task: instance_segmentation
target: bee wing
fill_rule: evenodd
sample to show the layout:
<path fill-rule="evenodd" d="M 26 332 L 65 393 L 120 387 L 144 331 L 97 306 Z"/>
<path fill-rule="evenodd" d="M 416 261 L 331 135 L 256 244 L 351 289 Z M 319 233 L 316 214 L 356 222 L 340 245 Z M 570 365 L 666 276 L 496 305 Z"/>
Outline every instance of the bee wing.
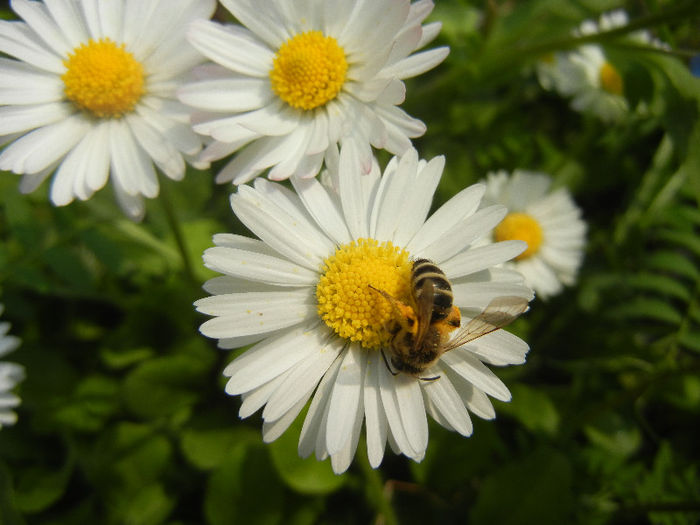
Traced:
<path fill-rule="evenodd" d="M 431 324 L 434 296 L 434 283 L 429 279 L 425 279 L 420 289 L 419 293 L 415 294 L 415 299 L 417 311 L 416 311 L 418 326 L 414 343 L 414 349 L 421 347 L 427 331 Z"/>
<path fill-rule="evenodd" d="M 444 351 L 448 351 L 463 345 L 482 336 L 508 325 L 524 312 L 528 309 L 528 300 L 522 297 L 514 296 L 506 296 L 493 299 L 482 313 L 470 320 L 445 346 Z"/>

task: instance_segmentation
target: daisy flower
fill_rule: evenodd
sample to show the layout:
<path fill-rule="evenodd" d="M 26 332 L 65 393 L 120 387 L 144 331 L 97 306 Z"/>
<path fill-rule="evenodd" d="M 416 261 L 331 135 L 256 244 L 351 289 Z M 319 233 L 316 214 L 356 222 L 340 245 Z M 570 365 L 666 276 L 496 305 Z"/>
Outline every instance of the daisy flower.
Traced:
<path fill-rule="evenodd" d="M 16 407 L 20 404 L 20 398 L 11 392 L 14 387 L 24 379 L 24 368 L 20 365 L 13 363 L 0 362 L 0 429 L 6 425 L 13 425 L 17 419 L 17 415 L 12 409 Z M 0 357 L 16 349 L 20 345 L 20 341 L 17 337 L 6 335 L 11 325 L 5 321 L 0 324 Z M 5 307 L 0 303 L 0 316 Z"/>
<path fill-rule="evenodd" d="M 534 289 L 538 296 L 544 299 L 562 292 L 563 286 L 573 284 L 582 261 L 585 244 L 586 224 L 581 218 L 581 212 L 566 189 L 550 190 L 551 178 L 545 174 L 516 170 L 511 177 L 504 171 L 488 174 L 484 204 L 503 204 L 510 212 L 493 231 L 491 239 L 495 242 L 517 239 L 525 241 L 528 247 L 511 262 L 505 263 L 506 267 L 516 270 L 524 276 L 526 283 Z"/>
<path fill-rule="evenodd" d="M 55 171 L 50 193 L 51 201 L 57 206 L 69 204 L 74 198 L 86 200 L 105 185 L 110 175 L 118 202 L 128 216 L 139 220 L 144 214 L 143 196 L 152 198 L 158 195 L 159 185 L 154 166 L 171 179 L 181 179 L 185 172 L 185 161 L 194 159 L 201 149 L 201 141 L 189 124 L 189 109 L 175 98 L 175 89 L 183 83 L 188 72 L 204 59 L 186 42 L 184 34 L 188 23 L 194 19 L 209 17 L 215 6 L 214 0 L 55 0 L 51 1 L 11 0 L 12 9 L 24 21 L 0 21 L 0 52 L 14 58 L 0 58 L 0 144 L 7 144 L 0 156 L 0 169 L 22 174 L 21 192 L 31 192 Z"/>
<path fill-rule="evenodd" d="M 624 95 L 624 80 L 617 67 L 609 61 L 604 49 L 598 44 L 586 44 L 568 52 L 560 52 L 548 55 L 537 64 L 538 80 L 543 88 L 549 90 L 554 89 L 564 96 L 571 98 L 571 107 L 576 111 L 593 114 L 606 123 L 620 122 L 629 111 L 628 102 Z M 618 10 L 601 15 L 598 23 L 592 20 L 585 20 L 574 33 L 577 36 L 594 34 L 603 31 L 607 31 L 627 25 L 628 19 L 625 11 Z M 646 32 L 635 32 L 628 36 L 630 40 L 651 43 L 651 36 Z"/>
<path fill-rule="evenodd" d="M 448 55 L 448 49 L 444 47 L 412 54 L 436 37 L 440 29 L 440 23 L 421 25 L 434 6 L 431 0 L 312 0 L 305 2 L 237 0 L 222 0 L 222 4 L 244 25 L 224 25 L 202 20 L 192 24 L 188 37 L 193 46 L 216 64 L 200 68 L 200 80 L 179 89 L 179 99 L 201 111 L 194 114 L 194 130 L 214 139 L 199 158 L 208 162 L 239 152 L 218 174 L 217 182 L 245 183 L 269 168 L 269 179 L 282 180 L 291 176 L 312 177 L 318 173 L 328 151 L 351 142 L 364 174 L 371 170 L 373 146 L 400 155 L 411 146 L 411 139 L 422 135 L 426 128 L 422 122 L 411 117 L 398 107 L 406 97 L 403 79 L 418 75 L 436 66 Z"/>
<path fill-rule="evenodd" d="M 420 462 L 428 444 L 428 414 L 446 428 L 468 437 L 472 432 L 470 413 L 489 420 L 496 416 L 488 395 L 502 401 L 510 400 L 509 390 L 486 365 L 523 364 L 528 347 L 520 338 L 499 329 L 447 353 L 420 377 L 390 370 L 388 324 L 397 321 L 393 306 L 377 289 L 409 305 L 411 262 L 424 257 L 442 269 L 451 283 L 455 305 L 461 310 L 462 325 L 481 313 L 492 300 L 504 296 L 530 299 L 534 296 L 517 272 L 495 267 L 525 250 L 523 241 L 509 241 L 473 248 L 507 213 L 501 204 L 477 210 L 485 188 L 481 183 L 463 190 L 427 219 L 433 195 L 445 164 L 442 156 L 425 163 L 412 148 L 400 158 L 392 158 L 381 177 L 376 162 L 366 177 L 352 152 L 341 155 L 337 172 L 332 162 L 327 185 L 316 179 L 291 178 L 294 191 L 259 177 L 252 186 L 242 185 L 231 198 L 232 211 L 259 239 L 222 233 L 214 237 L 215 246 L 204 252 L 204 265 L 224 275 L 208 281 L 204 289 L 213 295 L 195 302 L 198 312 L 214 316 L 199 328 L 205 336 L 219 339 L 219 346 L 226 349 L 256 343 L 225 368 L 227 394 L 243 396 L 239 416 L 245 418 L 262 408 L 264 442 L 271 442 L 281 435 L 309 403 L 299 441 L 300 456 L 329 457 L 335 473 L 344 472 L 352 461 L 364 422 L 369 462 L 375 468 L 381 463 L 387 441 L 392 450 Z"/>

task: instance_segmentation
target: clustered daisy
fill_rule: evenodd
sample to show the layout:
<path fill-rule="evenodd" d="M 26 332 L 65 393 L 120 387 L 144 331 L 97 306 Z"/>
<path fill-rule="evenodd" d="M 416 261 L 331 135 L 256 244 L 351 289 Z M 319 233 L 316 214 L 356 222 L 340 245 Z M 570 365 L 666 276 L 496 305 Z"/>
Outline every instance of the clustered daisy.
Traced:
<path fill-rule="evenodd" d="M 215 5 L 214 0 L 136 0 L 112 1 L 90 0 L 59 0 L 48 2 L 12 0 L 11 7 L 24 21 L 0 21 L 0 52 L 14 58 L 0 58 L 0 144 L 7 143 L 0 156 L 0 169 L 22 174 L 21 191 L 30 193 L 55 171 L 50 196 L 54 205 L 66 205 L 76 198 L 86 200 L 105 185 L 110 175 L 118 202 L 129 217 L 139 219 L 144 213 L 143 196 L 152 198 L 158 195 L 159 185 L 154 165 L 169 178 L 181 179 L 185 172 L 185 161 L 194 159 L 201 149 L 201 141 L 189 124 L 189 111 L 175 96 L 175 91 L 196 64 L 204 60 L 185 40 L 185 31 L 192 20 L 211 16 Z"/>
<path fill-rule="evenodd" d="M 528 347 L 520 338 L 500 329 L 449 352 L 424 374 L 437 380 L 429 381 L 406 374 L 394 375 L 382 356 L 389 338 L 386 327 L 394 315 L 390 304 L 371 287 L 407 301 L 412 259 L 429 258 L 447 274 L 464 321 L 479 314 L 493 299 L 509 295 L 531 300 L 533 294 L 516 271 L 493 267 L 514 258 L 527 247 L 522 241 L 512 240 L 474 248 L 508 213 L 500 204 L 478 210 L 485 186 L 478 183 L 457 194 L 428 218 L 428 211 L 444 165 L 442 156 L 425 163 L 412 148 L 401 157 L 392 158 L 381 177 L 377 166 L 365 176 L 353 155 L 341 155 L 337 171 L 331 167 L 326 186 L 316 179 L 291 179 L 295 190 L 258 178 L 253 186 L 244 185 L 230 198 L 234 214 L 258 239 L 225 234 L 214 236 L 216 246 L 204 252 L 204 265 L 224 275 L 206 282 L 205 289 L 213 296 L 196 301 L 198 311 L 215 317 L 201 325 L 202 334 L 219 340 L 220 347 L 231 348 L 257 343 L 226 367 L 227 393 L 242 396 L 240 417 L 248 417 L 262 407 L 264 441 L 271 442 L 284 432 L 311 399 L 298 445 L 301 456 L 330 457 L 334 472 L 344 472 L 352 460 L 364 425 L 370 464 L 375 468 L 381 463 L 387 441 L 393 450 L 418 461 L 423 458 L 428 442 L 427 412 L 442 426 L 467 436 L 472 433 L 471 413 L 486 420 L 496 416 L 488 395 L 504 402 L 511 398 L 508 389 L 486 365 L 523 364 Z"/>
<path fill-rule="evenodd" d="M 488 174 L 484 204 L 498 203 L 507 207 L 509 213 L 493 231 L 492 238 L 494 242 L 516 239 L 525 241 L 529 247 L 505 266 L 521 272 L 527 284 L 533 288 L 540 298 L 546 299 L 561 292 L 564 286 L 573 284 L 583 259 L 586 228 L 580 211 L 565 188 L 551 189 L 552 178 L 545 174 L 515 170 L 511 177 L 504 171 Z"/>
<path fill-rule="evenodd" d="M 486 183 L 465 188 L 428 217 L 445 159 L 421 160 L 411 141 L 427 128 L 400 108 L 406 94 L 403 80 L 432 69 L 447 57 L 447 47 L 421 50 L 439 34 L 440 23 L 422 24 L 433 9 L 432 0 L 266 0 L 220 0 L 240 24 L 210 22 L 215 0 L 11 0 L 20 21 L 0 21 L 0 97 L 0 169 L 22 174 L 21 191 L 31 192 L 54 173 L 50 197 L 55 206 L 89 198 L 110 179 L 120 206 L 134 220 L 144 216 L 144 199 L 159 195 L 158 170 L 171 179 L 182 179 L 188 162 L 200 167 L 233 154 L 216 179 L 240 185 L 230 199 L 234 214 L 257 238 L 221 233 L 204 255 L 205 266 L 221 274 L 204 284 L 209 296 L 196 302 L 197 311 L 212 317 L 199 330 L 226 350 L 252 345 L 225 368 L 227 394 L 241 396 L 240 417 L 247 417 L 262 409 L 264 441 L 274 441 L 304 412 L 298 452 L 329 459 L 336 474 L 349 468 L 364 429 L 369 463 L 377 468 L 387 447 L 420 462 L 428 445 L 428 415 L 443 427 L 468 437 L 472 432 L 472 415 L 489 420 L 496 416 L 490 398 L 508 402 L 511 392 L 489 367 L 524 363 L 528 345 L 496 321 L 475 338 L 442 353 L 418 374 L 395 370 L 395 329 L 419 314 L 411 274 L 415 262 L 426 258 L 443 272 L 453 295 L 453 336 L 472 321 L 483 324 L 493 305 L 515 300 L 523 312 L 535 291 L 546 298 L 574 280 L 582 259 L 585 230 L 580 214 L 566 190 L 549 191 L 549 177 L 521 172 L 492 174 Z M 556 55 L 549 69 L 541 69 L 542 83 L 572 97 L 576 109 L 589 108 L 604 119 L 614 119 L 625 106 L 622 78 L 598 45 Z M 13 423 L 19 398 L 9 393 L 24 374 L 20 366 L 0 362 L 0 425 Z M 0 324 L 0 356 L 18 346 L 5 323 Z M 381 171 L 372 148 L 395 155 Z M 421 293 L 438 289 L 431 283 Z"/>
<path fill-rule="evenodd" d="M 21 402 L 20 398 L 12 392 L 16 385 L 24 379 L 24 368 L 20 365 L 14 363 L 4 362 L 0 362 L 0 430 L 3 426 L 12 425 L 17 421 L 17 414 L 13 411 Z M 3 357 L 17 348 L 20 344 L 20 340 L 16 336 L 7 335 L 11 325 L 6 322 L 0 322 L 0 357 Z M 0 303 L 0 316 L 5 307 Z"/>
<path fill-rule="evenodd" d="M 269 179 L 280 180 L 291 176 L 314 177 L 319 171 L 323 161 L 341 145 L 356 155 L 364 173 L 370 171 L 373 146 L 400 155 L 410 147 L 412 139 L 425 133 L 425 125 L 398 108 L 406 96 L 403 80 L 431 69 L 446 57 L 448 51 L 445 47 L 414 53 L 437 36 L 441 24 L 420 25 L 434 7 L 431 0 L 386 0 L 312 0 L 307 2 L 236 0 L 222 0 L 222 4 L 244 25 L 224 25 L 204 20 L 193 23 L 187 35 L 193 46 L 215 63 L 200 69 L 200 79 L 179 89 L 180 99 L 199 110 L 194 116 L 194 129 L 214 139 L 203 152 L 201 160 L 212 161 L 240 151 L 218 174 L 218 182 L 245 183 L 269 168 Z"/>
<path fill-rule="evenodd" d="M 538 78 L 543 88 L 548 90 L 553 89 L 562 95 L 571 99 L 571 107 L 577 111 L 591 114 L 608 123 L 620 122 L 629 112 L 629 104 L 624 94 L 624 78 L 619 68 L 610 59 L 604 48 L 597 44 L 585 44 L 567 52 L 558 52 L 547 56 L 538 63 L 537 70 Z M 628 23 L 628 16 L 622 9 L 601 15 L 598 22 L 591 20 L 585 20 L 573 34 L 583 36 L 623 27 Z M 643 44 L 660 47 L 664 45 L 653 39 L 647 31 L 637 31 L 625 36 L 628 40 Z"/>

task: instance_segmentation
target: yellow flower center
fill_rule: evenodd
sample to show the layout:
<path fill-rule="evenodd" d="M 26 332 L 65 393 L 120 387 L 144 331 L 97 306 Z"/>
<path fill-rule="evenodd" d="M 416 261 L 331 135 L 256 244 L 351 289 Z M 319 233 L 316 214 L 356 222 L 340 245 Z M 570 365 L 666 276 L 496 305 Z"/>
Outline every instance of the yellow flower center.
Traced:
<path fill-rule="evenodd" d="M 604 62 L 599 71 L 600 82 L 602 89 L 609 93 L 616 95 L 622 95 L 623 91 L 623 79 L 615 68 L 608 62 Z"/>
<path fill-rule="evenodd" d="M 73 51 L 63 63 L 67 69 L 66 73 L 61 77 L 64 83 L 64 93 L 76 106 L 99 118 L 112 117 L 119 117 L 131 111 L 144 93 L 144 74 L 142 65 L 125 48 L 124 44 L 118 45 L 108 37 L 96 41 L 91 39 L 86 44 L 82 44 Z"/>
<path fill-rule="evenodd" d="M 284 101 L 291 106 L 299 109 L 310 110 L 323 105 L 336 97 L 343 85 L 348 67 L 344 51 L 333 37 L 325 36 L 318 30 L 295 35 L 280 47 L 275 57 L 270 75 L 272 90 Z"/>
<path fill-rule="evenodd" d="M 530 215 L 523 213 L 509 213 L 503 220 L 494 230 L 493 234 L 494 240 L 498 242 L 509 240 L 521 240 L 526 242 L 529 247 L 516 258 L 518 260 L 523 260 L 537 253 L 542 243 L 543 235 L 541 227 L 537 221 Z"/>
<path fill-rule="evenodd" d="M 395 246 L 390 242 L 379 243 L 373 239 L 359 239 L 340 247 L 324 261 L 323 271 L 316 288 L 319 315 L 329 327 L 341 337 L 360 343 L 365 348 L 378 349 L 389 342 L 391 335 L 386 328 L 390 322 L 395 320 L 395 314 L 389 302 L 369 286 L 385 292 L 398 300 L 408 303 L 410 299 L 410 277 L 412 264 L 406 251 Z"/>

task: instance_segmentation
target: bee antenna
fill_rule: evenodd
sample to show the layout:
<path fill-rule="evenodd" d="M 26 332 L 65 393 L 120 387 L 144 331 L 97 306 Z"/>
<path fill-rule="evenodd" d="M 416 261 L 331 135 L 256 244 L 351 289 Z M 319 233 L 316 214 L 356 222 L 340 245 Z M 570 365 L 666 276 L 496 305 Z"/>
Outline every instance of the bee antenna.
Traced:
<path fill-rule="evenodd" d="M 387 359 L 383 349 L 381 351 L 382 356 L 388 371 L 394 376 L 398 375 L 399 372 L 396 372 L 392 370 Z"/>
<path fill-rule="evenodd" d="M 437 376 L 429 377 L 425 378 L 425 377 L 418 378 L 422 381 L 428 382 L 432 382 L 437 380 L 442 376 L 438 375 Z"/>

